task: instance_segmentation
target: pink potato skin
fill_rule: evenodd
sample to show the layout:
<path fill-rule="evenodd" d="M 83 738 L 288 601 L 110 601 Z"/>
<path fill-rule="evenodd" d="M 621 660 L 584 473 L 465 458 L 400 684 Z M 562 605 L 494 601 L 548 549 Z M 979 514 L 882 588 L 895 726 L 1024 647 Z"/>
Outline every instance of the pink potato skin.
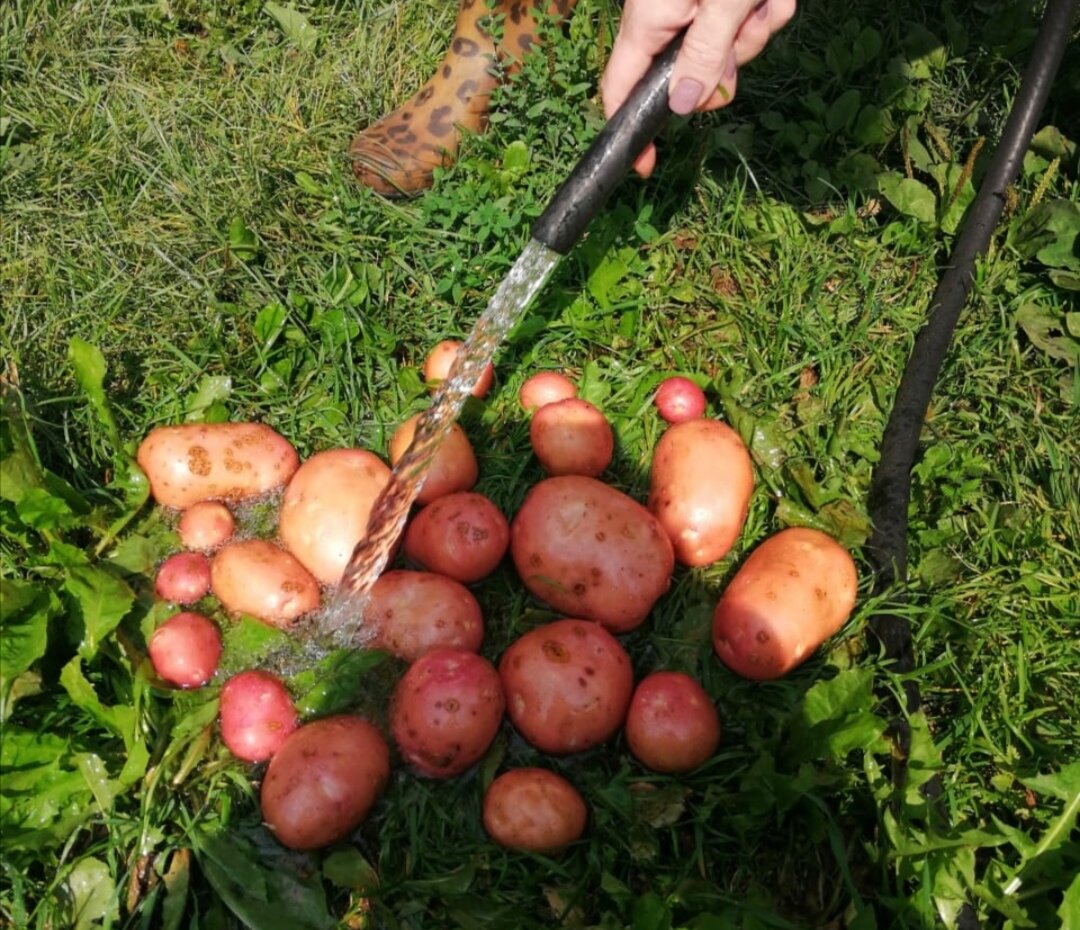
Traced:
<path fill-rule="evenodd" d="M 155 579 L 155 592 L 159 597 L 168 602 L 186 605 L 192 604 L 199 600 L 209 592 L 211 585 L 211 571 L 210 562 L 204 554 L 192 552 L 176 553 L 168 558 L 159 566 Z"/>
<path fill-rule="evenodd" d="M 280 843 L 294 850 L 313 850 L 333 844 L 345 838 L 363 822 L 384 790 L 390 777 L 390 758 L 388 745 L 376 727 L 364 719 L 348 715 L 339 715 L 314 721 L 294 731 L 270 762 L 261 787 L 260 801 L 263 820 Z"/>
<path fill-rule="evenodd" d="M 633 674 L 629 657 L 615 638 L 597 623 L 577 619 L 562 619 L 531 630 L 511 644 L 499 660 L 499 672 L 506 698 L 507 712 L 516 729 L 533 746 L 552 755 L 565 755 L 583 751 L 607 741 L 623 723 L 630 702 L 633 685 Z"/>
<path fill-rule="evenodd" d="M 653 401 L 661 417 L 671 425 L 702 417 L 706 408 L 706 400 L 704 392 L 692 381 L 684 377 L 676 376 L 664 380 L 660 385 Z"/>
<path fill-rule="evenodd" d="M 510 531 L 506 518 L 489 498 L 474 492 L 461 492 L 442 497 L 425 507 L 413 518 L 404 535 L 404 554 L 430 571 L 447 576 L 465 584 L 475 583 L 492 573 L 505 555 L 509 543 Z"/>
<path fill-rule="evenodd" d="M 495 842 L 507 848 L 552 855 L 558 854 L 584 834 L 587 818 L 587 808 L 580 794 L 566 779 L 546 769 L 527 767 L 509 770 L 494 780 L 485 793 L 482 814 L 485 830 Z"/>
<path fill-rule="evenodd" d="M 713 641 L 717 655 L 733 672 L 753 680 L 773 680 L 795 668 L 844 625 L 855 605 L 858 580 L 855 564 L 847 550 L 826 534 L 807 528 L 788 528 L 768 538 L 753 551 L 725 589 L 714 612 Z"/>
<path fill-rule="evenodd" d="M 174 686 L 187 689 L 201 687 L 211 680 L 217 669 L 222 649 L 222 640 L 217 626 L 208 618 L 193 612 L 182 612 L 172 616 L 154 631 L 148 645 L 148 652 L 156 674 L 164 681 Z"/>
<path fill-rule="evenodd" d="M 577 396 L 577 387 L 569 378 L 558 372 L 546 371 L 537 373 L 526 379 L 519 391 L 519 403 L 525 412 L 532 412 L 546 405 Z"/>
<path fill-rule="evenodd" d="M 466 771 L 483 756 L 497 733 L 505 707 L 503 692 L 498 673 L 488 661 L 475 653 L 452 649 L 439 649 L 426 654 L 411 665 L 395 689 L 390 708 L 391 731 L 404 759 L 422 775 L 435 778 L 448 778 Z"/>
<path fill-rule="evenodd" d="M 218 548 L 232 537 L 235 529 L 235 521 L 227 506 L 217 501 L 199 501 L 184 510 L 178 522 L 177 528 L 182 544 L 186 549 L 207 552 Z"/>
<path fill-rule="evenodd" d="M 679 672 L 657 671 L 640 680 L 633 694 L 625 725 L 625 736 L 631 752 L 642 764 L 655 771 L 666 773 L 690 772 L 701 765 L 715 752 L 720 740 L 719 716 L 712 701 L 699 683 L 689 676 Z"/>
<path fill-rule="evenodd" d="M 694 567 L 709 565 L 724 557 L 734 545 L 745 524 L 754 483 L 754 475 L 749 452 L 739 435 L 727 425 L 713 419 L 694 419 L 670 427 L 659 440 L 652 463 L 648 505 L 670 538 L 679 564 Z"/>
<path fill-rule="evenodd" d="M 271 673 L 259 670 L 252 670 L 237 674 L 224 683 L 220 694 L 219 717 L 223 742 L 236 757 L 251 762 L 265 761 L 275 754 L 298 725 L 298 717 L 290 695 L 282 682 Z"/>
<path fill-rule="evenodd" d="M 479 468 L 473 448 L 465 432 L 459 424 L 454 423 L 436 452 L 415 502 L 424 505 L 448 494 L 471 489 L 479 478 Z M 395 466 L 405 454 L 415 434 L 416 427 L 421 415 L 417 414 L 405 422 L 392 436 L 389 449 L 391 463 Z"/>
<path fill-rule="evenodd" d="M 447 378 L 458 352 L 463 343 L 455 340 L 444 340 L 437 344 L 428 355 L 423 366 L 423 373 L 425 381 L 433 385 L 437 385 Z M 494 381 L 494 367 L 490 362 L 484 369 L 471 392 L 472 396 L 483 399 L 489 393 Z"/>
<path fill-rule="evenodd" d="M 530 424 L 530 439 L 533 450 L 548 475 L 583 475 L 596 478 L 610 465 L 614 451 L 614 433 L 603 412 L 587 401 L 575 397 L 544 405 L 536 411 Z"/>
<path fill-rule="evenodd" d="M 228 543 L 216 553 L 211 562 L 211 588 L 225 609 L 236 614 L 248 614 L 272 626 L 287 629 L 300 617 L 316 609 L 320 603 L 321 592 L 318 583 L 291 554 L 267 540 L 252 539 Z"/>
<path fill-rule="evenodd" d="M 155 428 L 144 439 L 137 450 L 137 462 L 149 479 L 154 500 L 163 506 L 181 510 L 203 500 L 241 500 L 261 495 L 286 483 L 297 469 L 299 460 L 295 449 L 272 428 L 259 423 L 220 423 L 216 424 L 188 424 Z"/>
<path fill-rule="evenodd" d="M 511 524 L 510 551 L 517 571 L 528 591 L 565 614 L 597 621 L 613 632 L 626 633 L 642 625 L 658 598 L 668 589 L 674 568 L 674 556 L 670 540 L 652 514 L 627 495 L 595 479 L 583 476 L 567 476 L 545 479 L 532 488 Z"/>
<path fill-rule="evenodd" d="M 464 585 L 448 577 L 428 572 L 393 570 L 383 574 L 374 584 L 364 614 L 365 628 L 372 634 L 368 645 L 372 648 L 385 650 L 412 664 L 425 653 L 441 648 L 450 648 L 479 652 L 484 637 L 484 626 L 480 607 L 476 599 Z"/>

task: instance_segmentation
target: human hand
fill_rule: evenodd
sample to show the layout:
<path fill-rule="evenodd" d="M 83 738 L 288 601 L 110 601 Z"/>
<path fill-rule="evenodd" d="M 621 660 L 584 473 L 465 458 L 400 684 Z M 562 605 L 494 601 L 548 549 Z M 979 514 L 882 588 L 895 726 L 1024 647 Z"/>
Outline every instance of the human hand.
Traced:
<path fill-rule="evenodd" d="M 605 113 L 608 118 L 618 109 L 655 58 L 684 27 L 688 29 L 675 62 L 669 93 L 669 106 L 675 114 L 714 110 L 728 104 L 735 94 L 738 67 L 758 56 L 770 38 L 790 20 L 796 10 L 794 0 L 733 0 L 626 0 L 618 34 L 600 84 Z M 647 178 L 656 164 L 655 148 L 651 142 L 635 162 L 635 171 Z"/>

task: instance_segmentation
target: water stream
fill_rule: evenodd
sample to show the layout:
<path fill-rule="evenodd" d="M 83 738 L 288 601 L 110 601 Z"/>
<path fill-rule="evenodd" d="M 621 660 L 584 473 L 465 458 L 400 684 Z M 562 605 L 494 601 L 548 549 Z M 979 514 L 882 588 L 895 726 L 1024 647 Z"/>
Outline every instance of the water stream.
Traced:
<path fill-rule="evenodd" d="M 355 548 L 330 605 L 317 618 L 315 634 L 318 639 L 328 639 L 344 647 L 363 641 L 363 615 L 372 585 L 384 571 L 437 450 L 459 416 L 464 403 L 500 345 L 546 281 L 561 256 L 538 241 L 531 239 L 496 291 L 458 353 L 448 375 L 436 393 L 430 408 L 420 417 L 412 443 L 394 468 L 389 482 L 372 508 L 366 534 Z"/>

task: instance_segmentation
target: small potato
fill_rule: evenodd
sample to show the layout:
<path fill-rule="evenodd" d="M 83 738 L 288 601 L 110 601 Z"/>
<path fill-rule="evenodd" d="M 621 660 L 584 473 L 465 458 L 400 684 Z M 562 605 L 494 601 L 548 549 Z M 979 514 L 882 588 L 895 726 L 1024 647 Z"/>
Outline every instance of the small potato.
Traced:
<path fill-rule="evenodd" d="M 465 432 L 458 424 L 454 422 L 449 432 L 436 451 L 422 488 L 416 498 L 418 504 L 427 504 L 448 494 L 471 489 L 479 478 L 479 468 L 473 448 Z M 405 422 L 394 434 L 390 441 L 389 452 L 392 465 L 396 465 L 405 454 L 415 434 L 417 424 L 421 415 L 417 414 Z"/>
<path fill-rule="evenodd" d="M 625 633 L 641 625 L 670 583 L 675 562 L 670 541 L 655 518 L 632 498 L 597 480 L 582 475 L 548 478 L 532 488 L 512 523 L 510 551 L 519 576 L 532 594 L 568 615 L 595 620 L 613 632 Z"/>
<path fill-rule="evenodd" d="M 526 412 L 532 412 L 546 405 L 577 396 L 577 387 L 571 380 L 561 373 L 546 370 L 530 376 L 522 385 L 519 392 L 519 403 Z"/>
<path fill-rule="evenodd" d="M 194 612 L 182 612 L 172 616 L 154 631 L 148 644 L 148 653 L 156 674 L 166 682 L 180 688 L 196 688 L 204 685 L 215 675 L 222 650 L 222 640 L 217 626 L 207 618 Z"/>
<path fill-rule="evenodd" d="M 177 553 L 166 559 L 158 568 L 155 579 L 155 593 L 165 601 L 185 605 L 193 604 L 209 592 L 211 585 L 211 575 L 210 562 L 204 554 L 195 552 Z"/>
<path fill-rule="evenodd" d="M 436 386 L 447 378 L 460 348 L 464 343 L 454 340 L 444 340 L 436 345 L 431 351 L 424 362 L 423 373 L 425 381 Z M 490 362 L 484 369 L 471 392 L 472 396 L 483 399 L 491 389 L 494 379 L 494 367 Z"/>
<path fill-rule="evenodd" d="M 719 716 L 711 699 L 698 682 L 684 673 L 660 671 L 646 676 L 638 685 L 633 694 L 625 725 L 625 736 L 631 752 L 642 764 L 655 771 L 666 773 L 690 772 L 702 764 L 715 752 L 720 740 Z"/>
<path fill-rule="evenodd" d="M 828 535 L 809 528 L 788 528 L 765 540 L 753 551 L 726 588 L 714 612 L 713 641 L 716 653 L 729 668 L 748 679 L 767 680 L 778 678 L 805 661 L 824 641 L 840 630 L 854 609 L 858 582 L 855 564 L 848 552 Z"/>
<path fill-rule="evenodd" d="M 251 762 L 265 761 L 275 755 L 298 724 L 298 717 L 290 695 L 284 684 L 273 674 L 259 670 L 251 670 L 234 675 L 222 686 L 219 703 L 219 718 L 223 742 L 236 757 Z"/>
<path fill-rule="evenodd" d="M 389 747 L 375 726 L 360 717 L 341 715 L 318 720 L 295 730 L 272 759 L 262 782 L 260 800 L 263 820 L 281 844 L 292 849 L 309 850 L 320 848 L 344 839 L 363 822 L 385 788 L 390 776 Z"/>
<path fill-rule="evenodd" d="M 433 572 L 447 576 L 465 584 L 477 582 L 493 572 L 505 554 L 511 533 L 506 518 L 488 498 L 475 492 L 462 492 L 442 497 L 423 509 L 415 516 L 405 532 L 404 551 L 407 557 Z"/>
<path fill-rule="evenodd" d="M 272 626 L 286 629 L 298 618 L 316 609 L 320 603 L 320 589 L 318 583 L 293 556 L 273 543 L 265 540 L 252 539 L 232 542 L 220 549 L 211 561 L 211 588 L 225 609 L 233 613 L 250 615 Z"/>
<path fill-rule="evenodd" d="M 631 698 L 633 674 L 629 657 L 616 639 L 598 624 L 584 620 L 564 619 L 533 629 L 513 642 L 500 658 L 499 669 L 507 704 L 507 713 L 518 732 L 532 745 L 544 752 L 561 755 L 584 751 L 608 740 L 623 723 Z"/>
<path fill-rule="evenodd" d="M 653 458 L 648 506 L 670 537 L 678 563 L 693 567 L 708 565 L 724 557 L 734 545 L 745 523 L 754 483 L 754 475 L 749 453 L 739 434 L 723 423 L 710 419 L 694 419 L 670 427 L 660 439 Z"/>
<path fill-rule="evenodd" d="M 136 460 L 149 479 L 154 500 L 165 507 L 183 509 L 204 499 L 241 500 L 261 495 L 285 484 L 297 469 L 299 461 L 296 451 L 285 439 L 268 426 L 257 423 L 220 423 L 216 424 L 190 424 L 156 428 L 140 443 Z"/>
<path fill-rule="evenodd" d="M 448 648 L 479 652 L 484 634 L 482 614 L 477 600 L 464 585 L 448 577 L 428 572 L 396 570 L 384 573 L 374 584 L 364 612 L 364 626 L 371 633 L 370 648 L 385 650 L 411 663 L 435 649 Z"/>
<path fill-rule="evenodd" d="M 584 834 L 587 817 L 586 805 L 578 791 L 564 778 L 548 770 L 539 768 L 518 768 L 505 772 L 492 782 L 485 794 L 483 804 L 483 822 L 486 831 L 495 842 L 507 848 L 551 855 L 559 853 Z"/>
<path fill-rule="evenodd" d="M 284 545 L 319 582 L 330 585 L 338 583 L 357 543 L 365 536 L 371 510 L 379 495 L 390 479 L 391 471 L 376 454 L 362 449 L 334 449 L 315 454 L 302 465 L 286 489 L 280 510 L 278 533 Z"/>
<path fill-rule="evenodd" d="M 660 385 L 653 400 L 661 417 L 670 424 L 674 424 L 702 417 L 706 408 L 706 397 L 701 388 L 687 377 L 675 376 L 664 380 Z"/>
<path fill-rule="evenodd" d="M 217 549 L 232 537 L 235 529 L 235 521 L 230 511 L 223 503 L 215 501 L 200 501 L 183 510 L 177 528 L 182 544 L 186 549 L 206 552 Z"/>
<path fill-rule="evenodd" d="M 530 438 L 533 450 L 545 471 L 550 475 L 582 475 L 597 477 L 606 469 L 612 460 L 614 449 L 614 436 L 610 425 L 601 411 L 589 402 L 575 397 L 544 405 L 536 411 L 530 424 Z"/>
<path fill-rule="evenodd" d="M 391 731 L 404 759 L 423 775 L 435 778 L 448 778 L 466 771 L 484 755 L 498 730 L 505 707 L 503 692 L 498 673 L 488 661 L 475 653 L 454 649 L 440 649 L 428 653 L 412 664 L 400 681 L 392 697 L 390 708 Z"/>

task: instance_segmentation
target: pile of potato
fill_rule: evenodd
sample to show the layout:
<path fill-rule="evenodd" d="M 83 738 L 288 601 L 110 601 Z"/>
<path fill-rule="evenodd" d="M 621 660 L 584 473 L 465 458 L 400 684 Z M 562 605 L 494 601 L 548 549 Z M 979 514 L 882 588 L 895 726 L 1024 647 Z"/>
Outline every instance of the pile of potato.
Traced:
<path fill-rule="evenodd" d="M 613 432 L 603 412 L 578 396 L 574 383 L 558 372 L 542 372 L 527 379 L 519 394 L 536 456 L 549 476 L 533 487 L 511 521 L 488 498 L 472 490 L 480 471 L 469 437 L 457 424 L 437 454 L 399 547 L 411 568 L 386 571 L 376 583 L 364 619 L 367 647 L 385 650 L 409 663 L 390 700 L 388 729 L 399 759 L 420 777 L 449 778 L 467 771 L 485 754 L 506 717 L 524 740 L 546 754 L 565 756 L 605 743 L 623 729 L 628 748 L 641 764 L 664 773 L 690 772 L 712 756 L 721 738 L 717 709 L 699 683 L 683 673 L 658 670 L 635 683 L 630 660 L 617 637 L 639 628 L 670 585 L 676 565 L 705 566 L 723 558 L 736 543 L 745 523 L 754 477 L 750 456 L 737 432 L 704 415 L 704 395 L 688 379 L 669 379 L 656 394 L 657 408 L 670 425 L 654 450 L 647 506 L 599 480 L 613 458 Z M 157 628 L 147 648 L 161 682 L 180 689 L 212 682 L 223 645 L 216 623 L 189 608 L 211 594 L 229 615 L 247 615 L 286 630 L 317 609 L 341 576 L 391 470 L 377 454 L 363 449 L 327 449 L 301 463 L 290 443 L 265 424 L 225 423 L 155 428 L 137 453 L 158 505 L 179 511 L 177 529 L 185 550 L 164 560 L 155 579 L 157 595 L 182 609 Z M 251 670 L 229 678 L 220 691 L 220 725 L 223 742 L 242 760 L 269 763 L 261 787 L 262 817 L 284 846 L 317 849 L 346 837 L 366 818 L 389 780 L 392 754 L 385 735 L 371 722 L 350 714 L 302 723 L 285 684 L 269 671 Z M 787 529 L 760 543 L 724 590 L 714 611 L 713 642 L 717 656 L 736 673 L 758 681 L 776 678 L 800 664 L 843 625 L 854 606 L 857 581 L 853 559 L 835 540 L 812 529 Z M 585 802 L 569 781 L 543 768 L 518 768 L 496 777 L 484 797 L 484 826 L 494 841 L 509 847 L 554 854 L 581 835 L 588 819 Z M 534 628 L 509 645 L 495 666 L 480 654 L 485 624 L 471 586 L 491 574 L 508 554 L 525 589 L 565 618 Z M 231 506 L 283 487 L 276 539 L 237 539 Z M 443 376 L 456 344 L 440 344 L 428 359 L 424 375 L 433 383 Z M 399 427 L 388 447 L 392 464 L 405 453 L 416 427 L 415 417 Z M 486 394 L 490 372 L 476 393 Z"/>

